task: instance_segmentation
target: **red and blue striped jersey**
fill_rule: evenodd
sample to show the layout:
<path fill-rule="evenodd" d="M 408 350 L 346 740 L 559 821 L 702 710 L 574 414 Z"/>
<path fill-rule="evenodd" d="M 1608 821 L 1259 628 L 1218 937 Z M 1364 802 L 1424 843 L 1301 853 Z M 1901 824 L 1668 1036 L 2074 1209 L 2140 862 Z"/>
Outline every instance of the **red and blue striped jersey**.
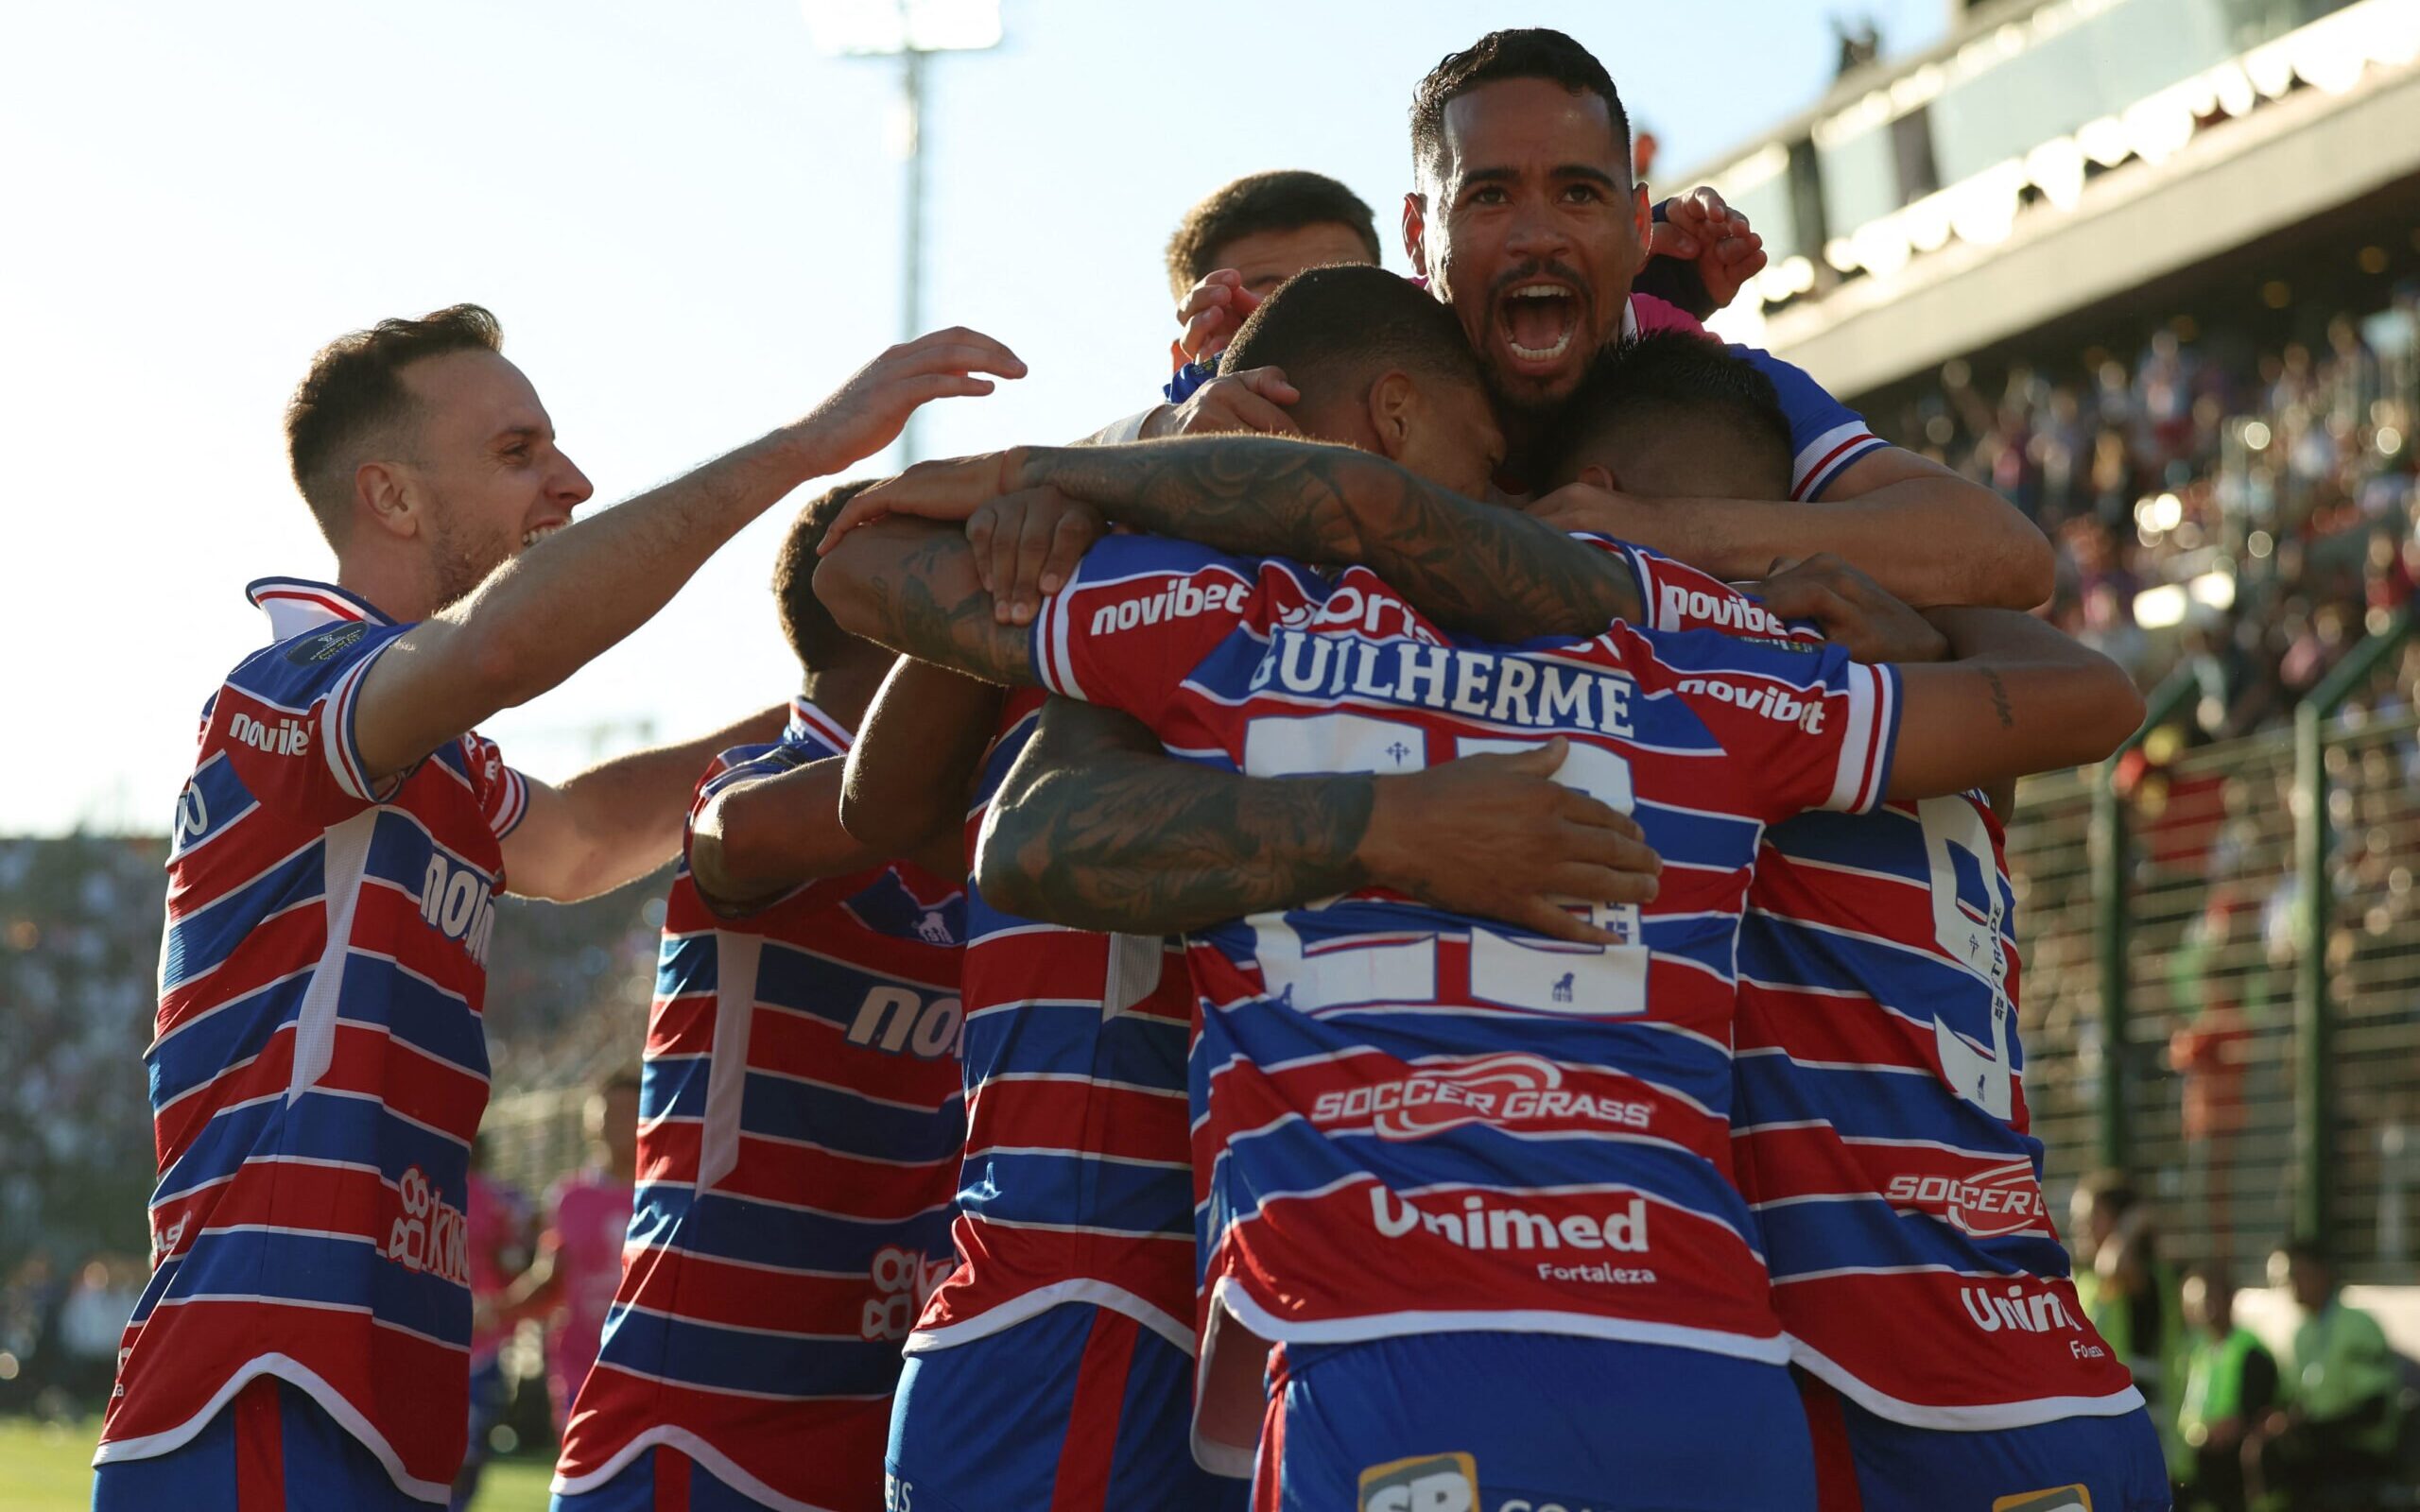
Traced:
<path fill-rule="evenodd" d="M 274 1374 L 301 1389 L 364 1443 L 409 1495 L 442 1503 L 464 1448 L 470 1314 L 465 1219 L 469 1148 L 490 1092 L 481 1015 L 493 893 L 504 884 L 500 844 L 527 809 L 527 785 L 485 739 L 463 735 L 399 776 L 369 782 L 354 744 L 354 699 L 375 658 L 406 629 L 340 588 L 271 578 L 249 589 L 270 620 L 271 644 L 236 665 L 204 709 L 194 772 L 180 797 L 173 833 L 155 1040 L 147 1053 L 160 1178 L 150 1208 L 154 1272 L 128 1326 L 96 1464 L 164 1454 L 193 1438 L 249 1379 Z"/>
<path fill-rule="evenodd" d="M 1194 1259 L 1184 1075 L 1192 1005 L 1181 959 L 1163 938 L 1095 934 L 1008 916 L 971 893 L 963 980 L 966 1013 L 963 1061 L 969 1123 L 955 1230 L 959 1264 L 933 1298 L 907 1347 L 910 1353 L 947 1348 L 998 1332 L 1064 1302 L 1087 1303 L 1121 1313 L 1190 1352 Z M 966 831 L 969 859 L 990 802 L 1031 734 L 1043 697 L 1030 690 L 1010 695 L 999 732 L 985 755 Z"/>
<path fill-rule="evenodd" d="M 958 1063 L 964 887 L 903 863 L 806 885 L 745 917 L 717 917 L 700 896 L 683 862 L 670 888 L 644 1059 L 638 1184 L 620 1280 L 596 1365 L 579 1389 L 557 1466 L 558 1493 L 594 1490 L 655 1444 L 679 1450 L 756 1503 L 788 1512 L 878 1512 L 883 1499 L 882 1461 L 903 1341 L 927 1296 L 949 1267 L 951 1202 L 964 1129 Z M 690 817 L 726 786 L 846 753 L 852 733 L 812 704 L 797 701 L 780 742 L 724 751 L 700 782 Z"/>
<path fill-rule="evenodd" d="M 1654 903 L 1592 910 L 1619 944 L 1581 948 L 1371 890 L 1214 927 L 1187 942 L 1202 1020 L 1190 1071 L 1202 1286 L 1264 1339 L 1328 1342 L 1448 1328 L 1552 1332 L 1673 1344 L 1778 1363 L 1785 1355 L 1749 1213 L 1729 1179 L 1733 955 L 1757 837 L 1766 823 L 1813 806 L 1865 810 L 1879 801 L 1896 732 L 1897 675 L 1823 651 L 1616 625 L 1593 640 L 1494 647 L 1447 637 L 1366 570 L 1326 578 L 1282 561 L 1230 558 L 1183 542 L 1133 536 L 1100 541 L 1034 626 L 1034 662 L 1051 690 L 1122 708 L 1150 725 L 1173 755 L 1254 775 L 1411 771 L 1461 755 L 1525 748 L 1562 734 L 1572 746 L 1559 779 L 1635 816 L 1667 867 Z"/>
<path fill-rule="evenodd" d="M 1974 1431 L 2132 1411 L 2142 1401 L 2123 1366 L 2084 1317 L 2041 1187 L 2042 1143 L 2029 1133 L 2016 1019 L 2019 965 L 2001 825 L 1978 794 L 1891 803 L 1872 815 L 1805 814 L 1766 833 L 1741 933 L 1733 1119 L 1737 1174 L 1762 1232 L 1776 1304 L 1797 1363 L 1875 1414 L 1915 1426 Z M 1666 626 L 1770 634 L 1774 623 L 1749 596 L 1668 562 L 1652 599 Z"/>

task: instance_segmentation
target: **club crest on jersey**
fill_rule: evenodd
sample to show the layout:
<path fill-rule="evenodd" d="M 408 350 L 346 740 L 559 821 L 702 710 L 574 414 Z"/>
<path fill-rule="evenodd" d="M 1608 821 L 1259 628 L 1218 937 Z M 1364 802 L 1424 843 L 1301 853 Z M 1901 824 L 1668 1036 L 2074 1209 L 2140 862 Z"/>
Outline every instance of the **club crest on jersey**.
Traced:
<path fill-rule="evenodd" d="M 2041 1192 L 2034 1181 L 2031 1162 L 2020 1160 L 1987 1170 L 1971 1178 L 1902 1173 L 1890 1178 L 1884 1194 L 1895 1205 L 1934 1214 L 1972 1237 L 1990 1238 L 2048 1227 L 2048 1217 Z"/>
<path fill-rule="evenodd" d="M 399 1213 L 392 1219 L 382 1254 L 411 1271 L 435 1275 L 460 1285 L 468 1286 L 467 1228 L 462 1210 L 442 1200 L 419 1165 L 407 1167 L 396 1187 Z"/>
<path fill-rule="evenodd" d="M 286 661 L 298 665 L 320 664 L 332 660 L 367 635 L 371 627 L 366 624 L 354 623 L 330 628 L 298 641 L 285 652 Z"/>
<path fill-rule="evenodd" d="M 1401 1076 L 1321 1094 L 1313 1101 L 1312 1123 L 1323 1127 L 1366 1125 L 1382 1140 L 1406 1143 L 1472 1124 L 1574 1123 L 1644 1129 L 1651 1121 L 1651 1104 L 1602 1097 L 1565 1088 L 1563 1068 L 1538 1056 L 1513 1052 L 1448 1065 L 1423 1067 Z"/>
<path fill-rule="evenodd" d="M 876 1296 L 863 1303 L 860 1336 L 867 1341 L 903 1339 L 911 1332 L 926 1302 L 954 1270 L 952 1259 L 931 1259 L 914 1250 L 890 1246 L 875 1252 L 870 1273 Z"/>
<path fill-rule="evenodd" d="M 1283 628 L 1275 632 L 1249 681 L 1250 692 L 1273 690 L 1334 699 L 1354 695 L 1518 726 L 1592 730 L 1623 738 L 1633 735 L 1630 706 L 1634 684 L 1627 677 L 1555 660 L 1400 640 L 1374 643 Z"/>
<path fill-rule="evenodd" d="M 494 911 L 491 881 L 472 867 L 451 860 L 441 852 L 431 852 L 426 868 L 418 904 L 425 921 L 447 937 L 461 943 L 474 963 L 484 964 L 493 931 Z"/>
<path fill-rule="evenodd" d="M 1478 1503 L 1479 1490 L 1475 1456 L 1467 1452 L 1446 1452 L 1398 1459 L 1364 1469 L 1357 1477 L 1357 1512 L 1473 1512 Z"/>
<path fill-rule="evenodd" d="M 232 713 L 228 730 L 228 739 L 271 755 L 296 755 L 307 753 L 310 747 L 310 732 L 307 726 L 291 717 L 281 717 L 273 727 L 240 711 Z"/>

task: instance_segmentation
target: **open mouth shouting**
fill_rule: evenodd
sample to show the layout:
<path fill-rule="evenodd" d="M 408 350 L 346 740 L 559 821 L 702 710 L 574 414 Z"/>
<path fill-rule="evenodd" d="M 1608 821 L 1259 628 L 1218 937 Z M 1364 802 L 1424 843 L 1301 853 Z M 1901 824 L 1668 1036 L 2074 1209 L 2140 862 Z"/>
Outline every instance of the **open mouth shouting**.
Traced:
<path fill-rule="evenodd" d="M 1584 298 L 1575 284 L 1553 276 L 1531 276 L 1516 280 L 1496 296 L 1494 328 L 1515 370 L 1541 377 L 1562 369 L 1572 353 L 1583 322 Z"/>
<path fill-rule="evenodd" d="M 520 545 L 523 550 L 527 550 L 570 523 L 568 519 L 555 519 L 536 525 L 526 531 L 521 538 Z"/>

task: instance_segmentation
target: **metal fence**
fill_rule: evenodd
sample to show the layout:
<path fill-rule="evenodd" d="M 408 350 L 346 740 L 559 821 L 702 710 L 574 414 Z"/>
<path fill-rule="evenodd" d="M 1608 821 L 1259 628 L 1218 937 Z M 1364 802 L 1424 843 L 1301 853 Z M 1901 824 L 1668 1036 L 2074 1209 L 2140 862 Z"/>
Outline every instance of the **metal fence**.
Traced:
<path fill-rule="evenodd" d="M 2354 1281 L 2409 1283 L 2413 1246 L 2410 1203 L 2420 1161 L 2420 724 L 2395 698 L 2353 703 L 2405 639 L 2409 620 L 2400 618 L 2354 652 L 2306 703 L 2294 727 L 2187 750 L 2169 721 L 2196 693 L 2189 681 L 2163 687 L 2137 745 L 2106 765 L 2035 781 L 2023 787 L 2008 842 L 2024 954 L 2021 1022 L 2028 1049 L 2027 1093 L 2055 1200 L 2096 1166 L 2120 1169 L 2158 1202 L 2164 1250 L 2173 1261 L 2222 1263 L 2243 1275 L 2272 1245 L 2295 1232 L 2326 1239 Z"/>

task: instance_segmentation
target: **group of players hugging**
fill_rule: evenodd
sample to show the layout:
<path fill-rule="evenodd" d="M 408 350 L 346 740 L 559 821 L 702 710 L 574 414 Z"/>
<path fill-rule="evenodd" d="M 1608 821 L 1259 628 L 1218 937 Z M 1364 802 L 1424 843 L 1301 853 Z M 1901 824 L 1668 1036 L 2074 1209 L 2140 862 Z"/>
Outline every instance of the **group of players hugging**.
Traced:
<path fill-rule="evenodd" d="M 1651 211 L 1606 70 L 1559 32 L 1504 31 L 1447 58 L 1417 88 L 1403 243 L 1420 278 L 1383 272 L 1367 208 L 1307 174 L 1248 180 L 1205 201 L 1177 237 L 1189 365 L 1167 403 L 1084 443 L 937 462 L 815 498 L 783 541 L 773 584 L 802 681 L 786 707 L 548 785 L 511 769 L 473 726 L 548 690 L 649 618 L 723 541 L 795 489 L 880 453 L 918 405 L 1025 373 L 995 340 L 951 329 L 888 351 L 801 421 L 567 530 L 589 490 L 485 311 L 467 305 L 344 336 L 320 352 L 286 414 L 294 478 L 338 558 L 337 582 L 257 581 L 270 636 L 214 693 L 177 815 L 150 1086 L 158 1115 L 153 1277 L 130 1325 L 97 1460 L 95 1506 L 215 1512 L 442 1504 L 465 1447 L 465 1163 L 489 1090 L 480 1012 L 494 894 L 588 897 L 678 856 L 645 1048 L 638 1191 L 614 1311 L 563 1437 L 558 1509 L 1038 1512 L 1224 1507 L 1512 1512 L 1670 1508 L 2147 1512 L 2169 1504 L 2159 1443 L 2125 1365 L 2086 1323 L 2041 1193 L 2015 1037 L 2017 966 L 2000 822 L 2014 778 L 2106 756 L 2142 713 L 2123 674 L 2022 610 L 2048 592 L 2048 545 L 2000 500 L 1880 441 L 1798 370 L 1717 340 L 1634 279 L 1725 297 L 1760 258 L 1754 233 L 1707 191 Z"/>

